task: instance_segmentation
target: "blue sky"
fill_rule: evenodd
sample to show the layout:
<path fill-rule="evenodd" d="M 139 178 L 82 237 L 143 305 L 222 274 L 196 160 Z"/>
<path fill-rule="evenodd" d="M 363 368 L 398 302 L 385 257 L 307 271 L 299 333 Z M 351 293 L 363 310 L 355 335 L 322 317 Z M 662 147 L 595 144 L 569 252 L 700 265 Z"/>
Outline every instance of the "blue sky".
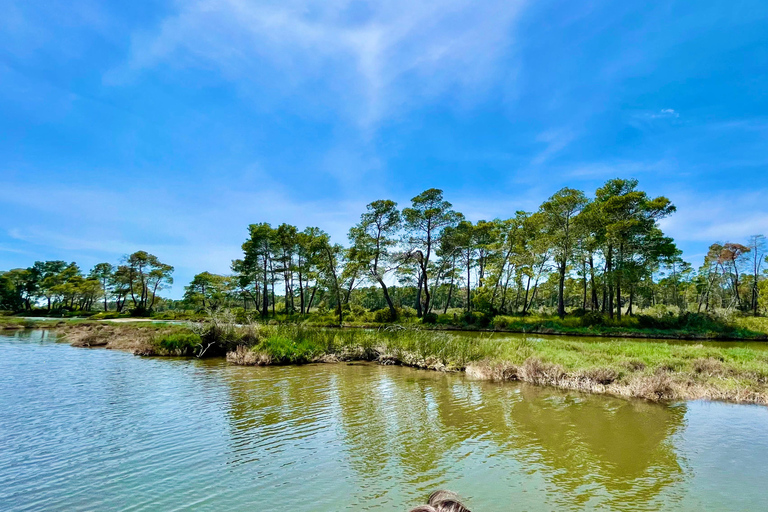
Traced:
<path fill-rule="evenodd" d="M 749 235 L 768 231 L 768 3 L 763 0 L 679 2 L 400 0 L 381 2 L 326 0 L 321 2 L 222 0 L 165 2 L 0 0 L 0 259 L 0 270 L 29 265 L 37 259 L 75 260 L 85 269 L 100 261 L 117 262 L 123 254 L 144 248 L 176 267 L 175 297 L 197 271 L 227 272 L 230 260 L 239 256 L 248 223 L 265 222 L 320 226 L 341 243 L 368 201 L 390 197 L 402 205 L 425 188 L 438 187 L 471 220 L 512 216 L 517 209 L 531 210 L 564 185 L 591 192 L 612 177 L 636 177 L 647 192 L 669 196 L 679 209 L 663 226 L 695 264 L 712 241 L 744 241 Z"/>

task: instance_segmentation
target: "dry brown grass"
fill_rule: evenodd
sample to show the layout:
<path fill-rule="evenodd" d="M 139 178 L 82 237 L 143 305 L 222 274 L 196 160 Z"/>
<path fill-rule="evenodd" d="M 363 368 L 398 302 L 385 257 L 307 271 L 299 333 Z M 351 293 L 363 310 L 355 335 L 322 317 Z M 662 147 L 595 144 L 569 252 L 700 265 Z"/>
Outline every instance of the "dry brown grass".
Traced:
<path fill-rule="evenodd" d="M 101 348 L 129 351 L 137 355 L 148 356 L 157 355 L 157 346 L 153 341 L 157 336 L 177 331 L 179 327 L 169 326 L 159 326 L 144 324 L 126 324 L 94 322 L 81 322 L 77 323 L 61 323 L 54 328 L 55 332 L 74 347 Z"/>
<path fill-rule="evenodd" d="M 231 363 L 244 366 L 262 366 L 271 364 L 271 359 L 268 354 L 253 351 L 243 346 L 237 347 L 237 349 L 226 354 L 226 360 Z"/>
<path fill-rule="evenodd" d="M 696 375 L 679 372 L 670 372 L 667 368 L 650 374 L 643 371 L 644 367 L 640 365 L 633 365 L 635 372 L 622 375 L 612 368 L 595 368 L 579 371 L 567 372 L 557 365 L 533 357 L 528 359 L 521 365 L 495 361 L 483 361 L 469 365 L 466 369 L 467 375 L 476 379 L 496 381 L 519 381 L 541 386 L 549 386 L 572 390 L 657 401 L 703 399 L 768 405 L 768 395 L 764 389 L 755 389 L 748 386 L 723 386 L 696 380 Z M 729 377 L 731 372 L 715 359 L 704 359 L 693 364 L 699 373 L 709 376 Z"/>

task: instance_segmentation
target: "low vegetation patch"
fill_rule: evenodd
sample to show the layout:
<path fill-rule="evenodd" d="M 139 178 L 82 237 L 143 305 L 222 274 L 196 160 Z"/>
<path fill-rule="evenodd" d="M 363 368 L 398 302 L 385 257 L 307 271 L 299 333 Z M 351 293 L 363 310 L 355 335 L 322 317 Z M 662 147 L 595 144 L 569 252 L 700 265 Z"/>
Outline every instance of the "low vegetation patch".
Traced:
<path fill-rule="evenodd" d="M 390 326 L 377 329 L 344 329 L 291 325 L 237 324 L 226 319 L 215 318 L 205 324 L 176 325 L 133 322 L 119 324 L 86 320 L 57 322 L 53 327 L 75 346 L 123 349 L 142 355 L 188 356 L 226 355 L 231 363 L 245 365 L 297 364 L 357 360 L 375 361 L 381 364 L 396 364 L 443 371 L 465 371 L 472 377 L 501 381 L 520 381 L 569 389 L 654 400 L 709 399 L 768 404 L 768 351 L 735 346 L 727 347 L 645 340 L 612 339 L 598 340 L 529 336 L 512 338 L 495 335 L 462 336 L 448 332 Z"/>

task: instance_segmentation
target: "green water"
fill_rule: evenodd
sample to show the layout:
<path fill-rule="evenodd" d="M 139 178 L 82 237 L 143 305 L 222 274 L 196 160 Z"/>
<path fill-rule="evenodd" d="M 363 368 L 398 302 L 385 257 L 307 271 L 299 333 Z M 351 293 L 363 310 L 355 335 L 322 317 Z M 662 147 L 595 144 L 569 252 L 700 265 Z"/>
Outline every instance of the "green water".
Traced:
<path fill-rule="evenodd" d="M 230 366 L 221 360 L 145 359 L 118 351 L 77 349 L 53 341 L 39 331 L 0 338 L 0 510 L 187 510 L 266 511 L 409 510 L 434 489 L 449 488 L 466 497 L 472 511 L 629 510 L 768 510 L 765 488 L 768 477 L 768 408 L 699 402 L 662 405 L 532 387 L 521 384 L 497 384 L 468 380 L 465 376 L 367 364 L 338 364 L 259 368 Z"/>

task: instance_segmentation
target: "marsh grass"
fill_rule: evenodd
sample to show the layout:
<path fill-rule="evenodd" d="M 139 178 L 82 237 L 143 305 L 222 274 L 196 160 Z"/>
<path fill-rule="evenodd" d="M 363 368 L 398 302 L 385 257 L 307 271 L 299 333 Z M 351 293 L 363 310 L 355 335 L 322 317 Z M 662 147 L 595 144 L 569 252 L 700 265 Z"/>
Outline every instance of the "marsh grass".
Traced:
<path fill-rule="evenodd" d="M 375 361 L 381 364 L 397 364 L 443 371 L 465 371 L 472 377 L 494 380 L 514 380 L 591 392 L 643 398 L 653 400 L 696 399 L 700 398 L 768 404 L 768 351 L 751 348 L 672 343 L 648 340 L 602 340 L 536 336 L 505 338 L 491 333 L 468 337 L 446 332 L 413 328 L 345 329 L 295 325 L 236 324 L 221 318 L 206 324 L 180 325 L 137 323 L 110 324 L 91 321 L 61 321 L 56 329 L 77 346 L 99 346 L 129 350 L 140 355 L 226 355 L 232 363 L 245 365 L 296 364 L 358 360 Z"/>

